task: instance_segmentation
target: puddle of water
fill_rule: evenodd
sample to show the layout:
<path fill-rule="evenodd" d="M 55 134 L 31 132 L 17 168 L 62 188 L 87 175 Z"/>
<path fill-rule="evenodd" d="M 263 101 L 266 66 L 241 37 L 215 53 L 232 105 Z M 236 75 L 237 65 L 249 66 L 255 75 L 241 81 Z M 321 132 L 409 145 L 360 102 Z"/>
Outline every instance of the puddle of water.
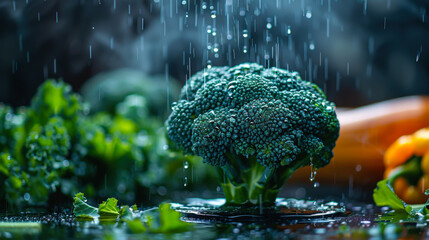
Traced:
<path fill-rule="evenodd" d="M 308 219 L 325 218 L 334 216 L 347 215 L 346 209 L 343 203 L 305 200 L 278 198 L 274 207 L 258 206 L 237 207 L 235 206 L 225 206 L 225 199 L 211 199 L 189 198 L 185 204 L 174 203 L 172 206 L 175 210 L 181 212 L 185 221 L 212 222 L 229 222 L 233 221 L 248 222 L 260 222 L 269 221 L 279 223 L 296 219 Z"/>
<path fill-rule="evenodd" d="M 142 239 L 243 239 L 262 239 L 266 238 L 279 239 L 310 239 L 325 238 L 336 239 L 347 238 L 376 239 L 387 238 L 394 239 L 401 237 L 423 238 L 428 237 L 426 221 L 416 222 L 394 222 L 378 221 L 381 213 L 389 212 L 389 209 L 380 209 L 371 204 L 346 204 L 335 202 L 317 201 L 290 199 L 278 199 L 275 207 L 270 208 L 264 207 L 261 215 L 259 207 L 247 208 L 245 210 L 234 207 L 223 207 L 224 199 L 204 199 L 192 198 L 183 203 L 176 203 L 171 206 L 181 212 L 184 221 L 195 222 L 194 228 L 189 232 L 173 234 L 131 234 L 122 222 L 79 222 L 75 221 L 70 209 L 58 213 L 26 212 L 15 214 L 0 214 L 0 222 L 30 222 L 33 227 L 23 228 L 17 231 L 9 227 L 0 227 L 0 239 Z"/>

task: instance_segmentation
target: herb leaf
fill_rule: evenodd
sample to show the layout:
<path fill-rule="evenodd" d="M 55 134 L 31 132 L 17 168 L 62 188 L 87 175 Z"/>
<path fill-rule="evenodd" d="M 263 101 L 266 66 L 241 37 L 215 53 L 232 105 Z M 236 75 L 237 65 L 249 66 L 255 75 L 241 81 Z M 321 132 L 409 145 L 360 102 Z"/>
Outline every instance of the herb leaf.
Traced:
<path fill-rule="evenodd" d="M 100 216 L 98 213 L 98 209 L 86 203 L 87 199 L 85 198 L 83 193 L 77 193 L 74 198 L 73 208 L 74 206 L 73 212 L 77 219 L 84 220 L 88 219 L 92 220 L 99 217 Z"/>

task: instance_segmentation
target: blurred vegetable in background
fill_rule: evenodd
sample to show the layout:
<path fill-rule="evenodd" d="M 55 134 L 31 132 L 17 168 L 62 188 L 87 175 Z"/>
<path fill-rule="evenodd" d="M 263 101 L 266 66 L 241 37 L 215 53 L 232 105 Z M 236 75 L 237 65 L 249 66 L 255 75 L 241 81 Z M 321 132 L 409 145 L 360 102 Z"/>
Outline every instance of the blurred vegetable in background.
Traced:
<path fill-rule="evenodd" d="M 63 200 L 69 200 L 77 191 L 85 191 L 91 198 L 102 198 L 113 195 L 124 201 L 149 201 L 152 195 L 169 196 L 173 190 L 183 190 L 184 164 L 192 170 L 192 177 L 210 182 L 210 174 L 206 174 L 204 166 L 194 167 L 201 161 L 195 161 L 195 157 L 185 156 L 173 150 L 168 150 L 163 122 L 162 112 L 150 112 L 147 97 L 140 93 L 124 91 L 110 103 L 109 108 L 98 107 L 107 111 L 89 113 L 91 108 L 82 101 L 79 95 L 72 92 L 70 86 L 61 81 L 47 80 L 39 89 L 32 101 L 31 106 L 14 111 L 10 106 L 0 105 L 0 182 L 4 187 L 0 187 L 0 199 L 6 199 L 9 207 L 38 206 L 58 205 Z M 160 88 L 152 87 L 151 83 L 145 82 L 148 93 L 159 95 Z M 192 184 L 187 184 L 187 189 L 192 188 Z M 88 92 L 98 92 L 89 88 Z M 212 184 L 214 190 L 216 185 Z"/>
<path fill-rule="evenodd" d="M 118 110 L 121 112 L 125 111 L 118 104 L 123 101 L 128 96 L 133 94 L 139 96 L 143 99 L 130 98 L 123 104 L 146 105 L 144 110 L 139 114 L 148 114 L 151 116 L 157 116 L 162 118 L 162 121 L 167 118 L 171 110 L 169 104 L 178 99 L 180 91 L 180 86 L 176 80 L 164 75 L 152 76 L 148 76 L 140 71 L 126 68 L 105 72 L 99 73 L 87 81 L 82 88 L 81 92 L 85 100 L 90 103 L 92 112 L 98 112 L 103 111 L 113 114 Z M 114 109 L 118 107 L 120 109 Z M 147 104 L 142 103 L 147 102 Z"/>
<path fill-rule="evenodd" d="M 377 205 L 382 206 L 389 206 L 396 210 L 405 210 L 408 214 L 415 215 L 425 215 L 429 214 L 428 206 L 429 206 L 428 194 L 429 184 L 429 128 L 425 128 L 419 130 L 412 134 L 402 136 L 395 141 L 387 150 L 384 156 L 384 164 L 386 168 L 384 172 L 384 180 L 378 182 L 377 187 L 374 191 L 374 200 Z"/>
<path fill-rule="evenodd" d="M 386 168 L 383 176 L 390 181 L 396 194 L 407 203 L 413 203 L 413 204 L 426 202 L 427 198 L 424 193 L 429 187 L 429 128 L 424 128 L 411 135 L 406 135 L 399 138 L 388 148 L 385 154 L 384 161 Z"/>
<path fill-rule="evenodd" d="M 429 97 L 421 96 L 411 96 L 381 102 L 353 109 L 337 109 L 337 115 L 341 125 L 340 134 L 334 150 L 334 156 L 330 164 L 326 167 L 317 171 L 316 180 L 322 184 L 335 185 L 355 186 L 367 188 L 374 188 L 377 182 L 383 178 L 383 172 L 385 168 L 383 164 L 383 155 L 386 150 L 395 140 L 403 135 L 411 134 L 419 129 L 429 126 Z M 307 181 L 310 174 L 310 168 L 304 168 L 297 171 L 288 182 L 293 183 Z"/>

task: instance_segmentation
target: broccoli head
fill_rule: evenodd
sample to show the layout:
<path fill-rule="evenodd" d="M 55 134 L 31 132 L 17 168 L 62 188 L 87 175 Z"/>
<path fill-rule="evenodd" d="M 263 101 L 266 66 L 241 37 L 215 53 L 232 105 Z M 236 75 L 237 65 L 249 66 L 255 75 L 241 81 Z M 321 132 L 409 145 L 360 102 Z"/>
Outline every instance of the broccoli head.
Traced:
<path fill-rule="evenodd" d="M 333 155 L 332 151 L 339 134 L 339 123 L 336 116 L 334 104 L 328 101 L 325 95 L 315 84 L 302 80 L 298 73 L 276 68 L 266 69 L 258 64 L 247 63 L 232 67 L 214 67 L 195 74 L 183 88 L 180 100 L 173 105 L 173 110 L 166 124 L 169 138 L 186 153 L 201 156 L 204 162 L 216 168 L 228 204 L 273 204 L 281 187 L 284 183 L 298 168 L 309 165 L 316 169 L 326 166 Z"/>

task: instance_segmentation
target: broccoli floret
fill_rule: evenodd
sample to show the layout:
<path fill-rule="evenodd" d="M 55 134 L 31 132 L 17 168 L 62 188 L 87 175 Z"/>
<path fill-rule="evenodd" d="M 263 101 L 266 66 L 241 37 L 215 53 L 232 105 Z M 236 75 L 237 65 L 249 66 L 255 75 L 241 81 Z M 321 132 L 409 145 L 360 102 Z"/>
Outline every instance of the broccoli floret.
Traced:
<path fill-rule="evenodd" d="M 298 73 L 276 68 L 264 69 L 260 64 L 246 63 L 233 67 L 214 67 L 195 74 L 183 88 L 180 100 L 173 105 L 173 111 L 166 123 L 169 138 L 186 153 L 201 156 L 204 162 L 216 168 L 228 204 L 273 204 L 281 187 L 284 183 L 298 168 L 309 165 L 316 169 L 326 166 L 333 155 L 332 151 L 339 134 L 339 124 L 335 111 L 335 105 L 327 100 L 325 95 L 315 84 L 302 80 Z"/>

